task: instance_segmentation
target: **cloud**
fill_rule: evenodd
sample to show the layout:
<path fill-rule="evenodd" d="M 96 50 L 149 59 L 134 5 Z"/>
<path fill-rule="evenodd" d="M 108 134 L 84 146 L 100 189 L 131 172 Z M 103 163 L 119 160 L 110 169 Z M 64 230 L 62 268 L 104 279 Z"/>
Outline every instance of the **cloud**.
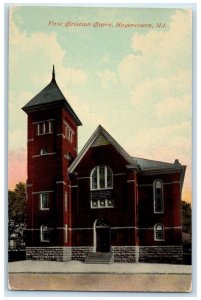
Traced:
<path fill-rule="evenodd" d="M 29 35 L 22 31 L 15 25 L 13 12 L 11 9 L 10 17 L 9 54 L 9 61 L 10 69 L 9 67 L 10 79 L 10 87 L 16 90 L 17 89 L 21 91 L 28 91 L 30 90 L 38 92 L 41 81 L 41 87 L 43 88 L 44 82 L 49 82 L 51 78 L 51 68 L 54 63 L 59 74 L 61 74 L 59 80 L 69 84 L 82 85 L 86 82 L 87 77 L 86 73 L 82 70 L 71 67 L 72 68 L 64 68 L 64 62 L 65 56 L 69 54 L 65 48 L 65 50 L 59 45 L 57 34 L 54 32 L 47 33 L 43 32 L 34 32 Z"/>
<path fill-rule="evenodd" d="M 26 135 L 26 114 L 21 109 L 26 103 L 49 83 L 51 79 L 52 65 L 55 64 L 56 70 L 56 79 L 58 78 L 61 87 L 69 85 L 82 85 L 86 83 L 87 78 L 87 74 L 82 70 L 71 67 L 66 69 L 63 64 L 66 53 L 59 44 L 57 38 L 57 34 L 54 32 L 49 33 L 40 32 L 36 32 L 29 35 L 19 29 L 15 24 L 13 15 L 16 9 L 11 9 L 10 13 L 9 52 L 9 142 L 9 146 L 11 149 L 15 149 L 21 146 L 25 145 Z"/>
<path fill-rule="evenodd" d="M 171 124 L 167 126 L 142 129 L 140 133 L 136 134 L 133 138 L 132 135 L 129 140 L 125 145 L 125 148 L 131 156 L 142 157 L 149 159 L 173 163 L 178 158 L 181 164 L 187 165 L 187 168 L 185 178 L 185 188 L 191 190 L 191 172 L 192 174 L 191 165 L 191 138 L 189 137 L 191 134 L 191 125 L 187 122 L 183 122 L 179 124 Z"/>
<path fill-rule="evenodd" d="M 91 105 L 82 99 L 82 102 L 79 97 L 79 96 L 72 92 L 70 89 L 65 88 L 61 91 L 63 91 L 63 93 L 66 97 L 68 99 L 69 103 L 73 109 L 76 108 L 76 113 L 79 117 L 82 122 L 82 118 L 85 121 L 87 125 L 86 130 L 90 129 L 94 130 L 99 124 L 106 124 L 106 126 L 110 126 L 109 125 L 105 120 L 104 116 L 102 116 L 102 114 L 97 111 L 94 113 Z M 89 132 L 86 137 L 85 135 L 85 140 L 83 140 L 83 137 L 80 133 L 79 140 L 80 140 L 82 144 L 87 141 L 89 137 Z M 82 132 L 82 128 L 81 126 L 81 130 Z"/>
<path fill-rule="evenodd" d="M 179 124 L 171 124 L 166 126 L 160 127 L 156 127 L 142 128 L 140 132 L 134 136 L 135 144 L 135 148 L 131 149 L 134 155 L 135 155 L 137 149 L 141 150 L 143 144 L 143 149 L 147 149 L 151 154 L 156 153 L 162 148 L 165 147 L 170 151 L 172 158 L 172 162 L 175 158 L 174 156 L 180 149 L 179 145 L 183 147 L 183 152 L 186 152 L 187 156 L 190 152 L 186 149 L 191 145 L 191 140 L 189 140 L 189 135 L 191 132 L 191 124 L 185 121 Z M 164 159 L 167 154 L 167 150 L 164 153 Z M 174 152 L 172 147 L 176 148 Z M 155 154 L 155 159 L 157 158 Z"/>
<path fill-rule="evenodd" d="M 69 81 L 73 83 L 73 84 L 77 84 L 84 85 L 86 82 L 87 76 L 85 72 L 83 71 L 72 68 L 71 68 L 64 70 L 64 76 L 66 72 L 66 78 L 69 78 Z"/>
<path fill-rule="evenodd" d="M 132 54 L 130 54 L 125 57 L 122 60 L 119 65 L 118 70 L 118 74 L 120 79 L 124 84 L 128 85 L 132 85 L 136 86 L 144 77 L 146 73 L 145 74 L 146 69 L 146 65 L 144 65 L 144 57 Z"/>
<path fill-rule="evenodd" d="M 155 103 L 160 102 L 169 97 L 180 97 L 186 95 L 190 95 L 192 90 L 191 79 L 191 71 L 187 70 L 183 70 L 175 74 L 169 76 L 165 76 L 165 75 L 155 78 L 149 80 L 145 80 L 140 83 L 135 87 L 131 91 L 132 100 L 133 104 L 140 104 Z"/>
<path fill-rule="evenodd" d="M 189 21 L 191 17 L 191 10 L 186 10 L 184 11 L 178 11 L 172 16 L 169 30 L 167 31 L 152 30 L 143 35 L 138 33 L 133 34 L 131 45 L 133 52 L 123 58 L 119 65 L 118 71 L 119 77 L 124 84 L 136 86 L 143 81 L 163 77 L 169 75 L 176 74 L 182 70 L 191 68 L 191 27 Z"/>
<path fill-rule="evenodd" d="M 167 31 L 151 30 L 145 34 L 135 33 L 132 38 L 131 43 L 131 52 L 123 58 L 119 64 L 118 69 L 118 75 L 120 80 L 130 91 L 130 100 L 133 106 L 133 114 L 137 118 L 138 122 L 129 125 L 134 129 L 135 134 L 131 135 L 129 140 L 125 145 L 128 152 L 135 156 L 144 157 L 156 160 L 174 162 L 175 158 L 179 159 L 181 163 L 187 165 L 187 170 L 185 178 L 185 190 L 184 194 L 187 195 L 186 190 L 190 191 L 191 187 L 191 114 L 192 97 L 191 58 L 191 10 L 178 10 L 172 15 L 170 25 Z M 191 195 L 190 196 L 186 197 L 190 200 Z"/>
<path fill-rule="evenodd" d="M 170 27 L 168 31 L 157 31 L 151 30 L 147 35 L 141 35 L 137 33 L 133 36 L 132 43 L 132 48 L 136 50 L 140 50 L 143 56 L 147 57 L 152 58 L 150 63 L 155 65 L 157 72 L 162 72 L 163 70 L 172 72 L 172 70 L 180 69 L 184 64 L 190 66 L 191 64 L 191 57 L 188 55 L 191 51 L 191 27 L 189 23 L 189 17 L 191 17 L 191 10 L 180 11 L 178 10 L 171 18 Z"/>
<path fill-rule="evenodd" d="M 105 70 L 102 72 L 97 72 L 97 76 L 101 79 L 102 86 L 105 88 L 111 86 L 111 84 L 114 85 L 118 84 L 117 83 L 117 78 L 116 73 L 109 70 Z"/>
<path fill-rule="evenodd" d="M 10 100 L 8 104 L 9 113 L 8 118 L 9 122 L 8 123 L 8 145 L 9 149 L 17 149 L 21 147 L 26 147 L 27 137 L 27 116 L 21 109 L 22 106 L 30 100 L 33 96 L 32 94 L 27 92 L 15 93 L 11 91 L 9 91 L 9 98 Z"/>
<path fill-rule="evenodd" d="M 185 119 L 189 119 L 190 116 L 191 118 L 191 95 L 184 95 L 186 96 L 178 97 L 169 97 L 164 100 L 156 105 L 156 110 L 155 114 L 158 119 L 160 120 L 166 118 L 171 118 L 172 121 L 180 119 L 180 115 L 182 111 L 182 118 Z"/>
<path fill-rule="evenodd" d="M 105 54 L 102 58 L 101 61 L 106 64 L 109 64 L 111 62 L 111 58 L 109 54 Z"/>

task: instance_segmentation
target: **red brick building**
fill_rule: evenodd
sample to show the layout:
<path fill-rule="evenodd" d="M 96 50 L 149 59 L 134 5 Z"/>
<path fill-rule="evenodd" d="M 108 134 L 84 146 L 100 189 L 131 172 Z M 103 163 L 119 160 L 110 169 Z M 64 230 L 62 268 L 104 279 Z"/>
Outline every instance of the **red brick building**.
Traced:
<path fill-rule="evenodd" d="M 182 258 L 181 229 L 181 193 L 186 167 L 180 164 L 177 159 L 173 164 L 135 157 L 131 157 L 103 127 L 99 126 L 81 151 L 77 155 L 77 127 L 82 124 L 77 116 L 58 87 L 53 68 L 52 81 L 22 108 L 28 114 L 28 168 L 27 191 L 27 214 L 26 245 L 27 259 L 66 260 L 72 259 L 86 261 L 100 260 L 136 262 L 142 261 L 175 262 L 180 262 Z"/>

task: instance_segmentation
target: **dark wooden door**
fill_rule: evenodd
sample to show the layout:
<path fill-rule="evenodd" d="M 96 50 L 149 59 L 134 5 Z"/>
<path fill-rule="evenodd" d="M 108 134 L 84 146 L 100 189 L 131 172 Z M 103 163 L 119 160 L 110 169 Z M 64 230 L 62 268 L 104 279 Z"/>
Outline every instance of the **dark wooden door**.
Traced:
<path fill-rule="evenodd" d="M 110 252 L 110 228 L 108 227 L 97 227 L 96 230 L 96 247 L 96 251 L 99 252 Z"/>

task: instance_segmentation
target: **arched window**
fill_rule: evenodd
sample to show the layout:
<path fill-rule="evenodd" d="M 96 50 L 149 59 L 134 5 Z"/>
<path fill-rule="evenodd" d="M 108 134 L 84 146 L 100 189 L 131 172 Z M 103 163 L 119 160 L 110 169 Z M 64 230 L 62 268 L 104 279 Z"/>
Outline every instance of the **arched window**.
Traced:
<path fill-rule="evenodd" d="M 164 205 L 163 188 L 163 182 L 160 180 L 155 180 L 153 186 L 154 203 L 154 213 L 163 213 L 164 211 Z"/>
<path fill-rule="evenodd" d="M 163 240 L 164 240 L 164 226 L 161 224 L 156 224 L 154 227 L 154 238 L 156 241 Z"/>
<path fill-rule="evenodd" d="M 113 187 L 113 175 L 112 170 L 108 167 L 104 165 L 101 165 L 96 167 L 92 170 L 90 178 L 91 184 L 91 190 L 110 189 L 114 188 Z"/>
<path fill-rule="evenodd" d="M 40 230 L 41 243 L 42 242 L 49 242 L 49 230 L 47 226 L 45 225 L 41 225 Z"/>

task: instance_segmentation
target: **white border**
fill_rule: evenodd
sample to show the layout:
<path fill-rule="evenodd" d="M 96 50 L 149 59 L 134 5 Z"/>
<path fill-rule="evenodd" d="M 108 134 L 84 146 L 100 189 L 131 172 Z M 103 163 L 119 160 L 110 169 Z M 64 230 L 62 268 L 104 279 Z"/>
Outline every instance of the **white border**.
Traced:
<path fill-rule="evenodd" d="M 198 77 L 196 77 L 196 65 L 200 66 L 200 58 L 196 59 L 196 48 L 198 47 L 198 53 L 201 53 L 200 40 L 200 33 L 198 36 L 197 46 L 196 39 L 193 44 L 194 48 L 194 85 L 193 89 L 194 95 L 194 128 L 193 132 L 194 140 L 194 148 L 193 153 L 194 157 L 193 182 L 193 223 L 194 227 L 193 231 L 194 245 L 194 259 L 193 276 L 194 280 L 193 285 L 193 291 L 191 294 L 173 293 L 169 294 L 165 293 L 146 293 L 146 295 L 142 293 L 118 293 L 118 298 L 124 299 L 125 297 L 134 296 L 139 299 L 147 299 L 147 297 L 154 299 L 157 297 L 163 298 L 168 296 L 172 299 L 176 299 L 180 296 L 184 297 L 189 296 L 195 298 L 201 297 L 201 285 L 197 285 L 196 280 L 200 283 L 200 272 L 196 274 L 197 268 L 197 264 L 200 268 L 201 256 L 196 257 L 196 250 L 198 254 L 201 252 L 200 241 L 200 234 L 198 237 L 196 227 L 200 228 L 200 217 L 198 221 L 196 214 L 198 209 L 200 213 L 201 204 L 200 201 L 196 204 L 196 197 L 201 200 L 201 193 L 197 189 L 196 179 L 201 177 L 201 172 L 200 167 L 201 163 L 200 156 L 197 159 L 197 153 L 201 153 L 201 146 L 200 139 L 196 142 L 198 129 L 201 128 L 201 117 L 196 117 L 201 110 L 201 100 L 196 105 L 196 91 L 197 87 L 196 82 L 196 78 L 201 78 L 201 73 L 198 66 Z M 1 222 L 1 228 L 7 228 L 7 221 L 5 216 L 7 215 L 7 100 L 7 65 L 8 61 L 7 57 L 8 49 L 8 35 L 7 37 L 8 23 L 7 16 L 4 17 L 4 5 L 10 5 L 12 3 L 6 0 L 0 1 L 0 19 L 3 20 L 3 25 L 0 30 L 0 37 L 3 47 L 0 48 L 1 54 L 1 65 L 5 67 L 1 69 L 0 91 L 2 92 L 4 101 L 1 101 L 0 116 L 0 127 L 4 136 L 4 147 L 0 147 L 0 151 L 1 165 L 4 169 L 4 173 L 0 172 L 1 180 L 0 180 L 4 197 L 4 202 L 0 201 L 4 208 L 1 209 L 2 217 L 0 218 Z M 81 0 L 77 0 L 75 4 L 66 0 L 60 0 L 57 4 L 51 0 L 47 2 L 35 0 L 33 4 L 23 0 L 19 1 L 13 0 L 12 5 L 47 5 L 51 6 L 55 5 L 88 6 L 142 7 L 147 7 L 192 8 L 195 17 L 198 13 L 198 26 L 194 29 L 195 40 L 197 35 L 196 29 L 201 27 L 201 22 L 200 5 L 199 1 L 184 1 L 178 0 L 174 3 L 156 1 L 152 3 L 148 0 L 137 3 L 130 0 L 127 0 L 125 4 L 119 1 L 115 1 L 111 0 L 110 3 L 104 0 L 91 1 L 90 3 L 85 3 Z M 89 293 L 56 292 L 54 293 L 50 292 L 24 291 L 26 292 L 18 291 L 14 292 L 8 291 L 7 286 L 7 232 L 5 229 L 4 238 L 4 249 L 5 255 L 1 255 L 1 264 L 4 269 L 4 280 L 1 280 L 0 291 L 1 299 L 9 297 L 13 299 L 19 299 L 19 297 L 26 297 L 26 299 L 31 299 L 35 296 L 44 300 L 51 298 L 55 299 L 68 296 L 68 298 L 73 299 L 76 295 L 76 299 L 81 299 L 81 296 L 88 296 L 92 297 L 102 294 L 93 292 Z M 105 297 L 110 297 L 110 299 L 115 299 L 115 293 L 107 293 L 107 292 L 101 295 Z M 199 84 L 198 97 L 200 94 L 200 86 Z M 198 5 L 196 13 L 195 3 Z M 5 30 L 5 39 L 4 36 L 4 28 Z M 6 6 L 5 11 L 8 11 Z"/>

